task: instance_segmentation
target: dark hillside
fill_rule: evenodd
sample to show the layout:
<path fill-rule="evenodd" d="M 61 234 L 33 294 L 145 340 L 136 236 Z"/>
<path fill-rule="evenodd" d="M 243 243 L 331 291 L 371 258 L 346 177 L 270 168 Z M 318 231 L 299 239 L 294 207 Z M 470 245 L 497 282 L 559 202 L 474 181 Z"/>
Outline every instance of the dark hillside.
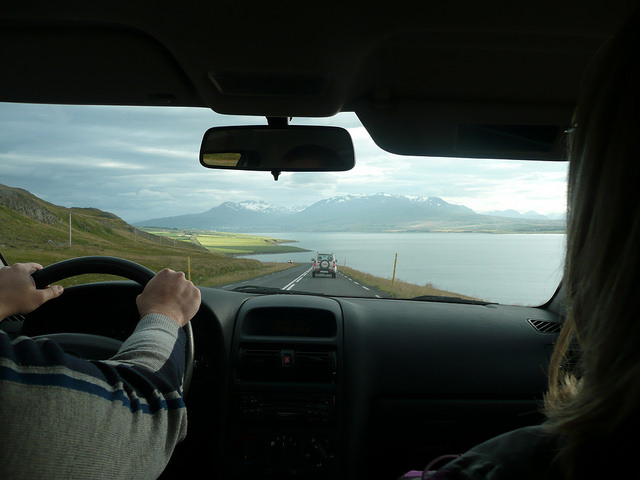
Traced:
<path fill-rule="evenodd" d="M 101 248 L 130 245 L 141 247 L 173 244 L 165 239 L 148 234 L 133 227 L 114 214 L 93 208 L 68 208 L 57 206 L 38 198 L 26 190 L 0 185 L 0 244 L 5 248 L 27 247 L 36 248 L 69 246 L 70 237 L 69 230 L 69 220 L 71 220 L 71 245 Z M 185 243 L 180 247 L 196 251 L 206 251 L 201 247 Z"/>
<path fill-rule="evenodd" d="M 144 232 L 130 225 L 114 214 L 93 208 L 66 208 L 49 203 L 22 189 L 0 185 L 0 250 L 9 263 L 33 261 L 46 265 L 68 258 L 91 255 L 103 255 L 123 257 L 140 263 L 155 271 L 167 267 L 186 272 L 190 260 L 192 277 L 195 283 L 206 285 L 219 284 L 226 276 L 245 275 L 249 278 L 259 275 L 266 267 L 258 261 L 246 259 L 237 259 L 214 253 L 195 243 L 176 241 Z M 69 219 L 71 219 L 71 245 L 69 230 Z"/>

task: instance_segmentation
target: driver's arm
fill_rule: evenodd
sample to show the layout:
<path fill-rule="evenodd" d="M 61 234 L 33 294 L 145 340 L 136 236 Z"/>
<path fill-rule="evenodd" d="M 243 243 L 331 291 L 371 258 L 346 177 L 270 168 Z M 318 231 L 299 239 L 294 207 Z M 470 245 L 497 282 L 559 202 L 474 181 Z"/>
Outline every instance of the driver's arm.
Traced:
<path fill-rule="evenodd" d="M 155 478 L 163 471 L 175 446 L 186 435 L 186 410 L 181 395 L 181 384 L 184 371 L 184 334 L 180 326 L 189 321 L 197 310 L 200 302 L 200 291 L 184 278 L 183 274 L 166 270 L 154 277 L 136 301 L 142 317 L 135 331 L 113 358 L 107 361 L 90 362 L 68 355 L 53 341 L 38 343 L 24 336 L 11 342 L 6 334 L 0 332 L 0 430 L 5 441 L 0 442 L 0 478 Z"/>

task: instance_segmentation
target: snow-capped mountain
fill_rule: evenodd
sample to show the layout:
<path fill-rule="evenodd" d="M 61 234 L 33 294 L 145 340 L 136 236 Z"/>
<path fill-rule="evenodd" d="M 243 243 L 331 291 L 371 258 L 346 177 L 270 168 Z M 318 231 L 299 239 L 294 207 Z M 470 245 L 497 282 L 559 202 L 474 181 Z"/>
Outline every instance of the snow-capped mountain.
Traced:
<path fill-rule="evenodd" d="M 227 206 L 227 208 L 238 211 L 245 210 L 268 214 L 283 215 L 295 213 L 301 210 L 303 208 L 289 207 L 281 207 L 273 205 L 263 201 L 247 200 L 248 201 L 236 202 L 226 202 L 220 205 L 223 206 Z"/>
<path fill-rule="evenodd" d="M 564 215 L 560 214 L 552 215 L 544 215 L 534 211 L 520 212 L 516 210 L 510 209 L 508 210 L 493 211 L 483 212 L 484 215 L 488 215 L 502 217 L 512 218 L 535 219 L 541 219 L 539 220 L 548 219 L 556 220 L 559 219 L 563 219 Z"/>
<path fill-rule="evenodd" d="M 298 209 L 278 207 L 265 202 L 248 200 L 240 202 L 225 202 L 207 211 L 200 213 L 150 219 L 137 224 L 143 226 L 174 228 L 189 228 L 205 230 L 236 231 L 245 229 L 260 230 L 267 226 L 272 222 L 296 213 Z"/>
<path fill-rule="evenodd" d="M 416 225 L 427 220 L 443 220 L 468 216 L 476 216 L 475 212 L 464 206 L 450 204 L 437 197 L 424 197 L 412 198 L 405 196 L 382 194 L 370 195 L 335 197 L 317 202 L 301 212 L 286 219 L 293 224 L 299 224 L 313 225 L 315 230 L 348 229 L 362 229 L 366 230 L 385 229 L 391 229 L 395 227 Z"/>
<path fill-rule="evenodd" d="M 508 219 L 487 215 L 481 215 L 462 205 L 451 204 L 438 197 L 413 197 L 380 193 L 375 195 L 349 195 L 333 197 L 319 201 L 304 209 L 282 208 L 260 201 L 226 202 L 203 213 L 152 219 L 137 224 L 141 226 L 228 231 L 414 231 L 441 231 L 454 229 L 458 231 L 477 231 L 480 224 L 482 231 L 504 228 L 505 222 L 509 223 L 508 231 L 551 226 L 552 230 L 564 228 L 561 220 L 512 218 Z"/>

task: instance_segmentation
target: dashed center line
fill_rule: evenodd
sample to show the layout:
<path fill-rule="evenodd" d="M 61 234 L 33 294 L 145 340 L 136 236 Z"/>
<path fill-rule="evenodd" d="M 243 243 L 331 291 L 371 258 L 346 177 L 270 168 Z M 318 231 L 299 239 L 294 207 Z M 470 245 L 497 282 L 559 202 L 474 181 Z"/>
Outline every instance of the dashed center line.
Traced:
<path fill-rule="evenodd" d="M 298 277 L 281 289 L 284 290 L 291 290 L 295 284 L 299 282 L 302 278 L 310 272 L 312 268 L 310 267 L 309 269 L 304 272 Z"/>
<path fill-rule="evenodd" d="M 304 278 L 312 269 L 312 267 L 310 267 L 292 281 L 284 286 L 281 290 L 292 290 L 294 286 Z M 371 289 L 364 285 L 362 285 L 356 281 L 341 272 L 338 272 L 338 276 L 339 275 L 348 280 L 354 284 L 364 289 L 364 290 L 371 291 Z M 379 294 L 374 294 L 375 298 L 382 298 Z"/>

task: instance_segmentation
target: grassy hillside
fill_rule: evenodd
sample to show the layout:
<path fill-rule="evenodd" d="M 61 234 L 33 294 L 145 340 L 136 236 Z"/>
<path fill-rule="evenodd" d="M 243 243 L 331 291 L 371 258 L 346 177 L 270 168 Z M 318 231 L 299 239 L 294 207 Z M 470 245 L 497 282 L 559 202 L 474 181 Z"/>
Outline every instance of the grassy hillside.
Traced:
<path fill-rule="evenodd" d="M 275 268 L 286 268 L 252 260 L 231 258 L 223 254 L 212 252 L 197 243 L 175 241 L 148 233 L 131 226 L 115 215 L 97 209 L 60 207 L 44 201 L 24 190 L 0 185 L 0 249 L 9 263 L 33 261 L 46 265 L 68 258 L 90 255 L 105 255 L 122 257 L 142 264 L 155 271 L 167 267 L 187 272 L 188 262 L 190 258 L 192 280 L 199 285 L 219 285 L 268 273 Z M 65 284 L 87 281 L 79 277 Z M 69 219 L 71 219 L 71 243 L 69 231 Z"/>

